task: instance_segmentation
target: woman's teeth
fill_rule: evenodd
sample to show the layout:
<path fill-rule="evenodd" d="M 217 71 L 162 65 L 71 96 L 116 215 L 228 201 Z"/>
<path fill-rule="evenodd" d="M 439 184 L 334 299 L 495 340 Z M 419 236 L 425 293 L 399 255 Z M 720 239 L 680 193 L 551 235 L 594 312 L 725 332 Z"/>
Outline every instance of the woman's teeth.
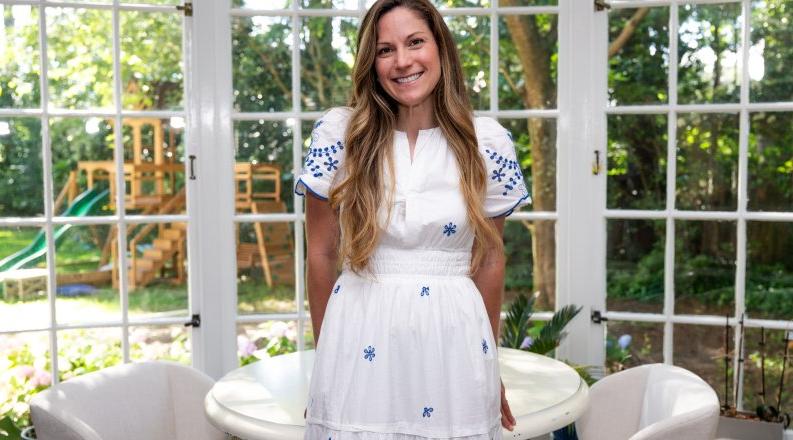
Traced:
<path fill-rule="evenodd" d="M 421 76 L 423 72 L 420 72 L 413 75 L 406 77 L 401 78 L 397 78 L 396 81 L 401 84 L 412 82 L 416 80 Z"/>

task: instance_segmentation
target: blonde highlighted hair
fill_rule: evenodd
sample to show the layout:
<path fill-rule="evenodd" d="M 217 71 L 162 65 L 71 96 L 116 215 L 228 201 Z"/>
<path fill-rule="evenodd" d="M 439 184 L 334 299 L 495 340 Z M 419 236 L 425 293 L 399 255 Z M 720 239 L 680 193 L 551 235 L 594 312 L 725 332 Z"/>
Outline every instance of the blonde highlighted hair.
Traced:
<path fill-rule="evenodd" d="M 341 231 L 340 256 L 342 261 L 347 261 L 351 270 L 357 273 L 364 272 L 379 240 L 378 209 L 380 203 L 386 203 L 390 211 L 394 188 L 394 166 L 391 150 L 398 113 L 398 104 L 379 84 L 375 68 L 377 41 L 377 24 L 381 17 L 395 8 L 404 7 L 414 12 L 423 19 L 431 31 L 438 47 L 441 74 L 433 96 L 434 117 L 456 158 L 460 174 L 460 185 L 466 204 L 468 222 L 474 233 L 473 254 L 469 270 L 471 275 L 479 268 L 488 252 L 503 253 L 502 240 L 492 221 L 484 216 L 483 206 L 487 182 L 487 171 L 478 147 L 472 112 L 465 86 L 461 64 L 454 40 L 440 13 L 428 0 L 378 0 L 368 11 L 362 21 L 357 40 L 357 51 L 352 73 L 353 86 L 349 103 L 352 110 L 345 137 L 344 178 L 330 191 L 329 200 L 332 208 L 338 210 Z M 383 182 L 387 166 L 391 177 L 389 194 L 384 194 Z"/>

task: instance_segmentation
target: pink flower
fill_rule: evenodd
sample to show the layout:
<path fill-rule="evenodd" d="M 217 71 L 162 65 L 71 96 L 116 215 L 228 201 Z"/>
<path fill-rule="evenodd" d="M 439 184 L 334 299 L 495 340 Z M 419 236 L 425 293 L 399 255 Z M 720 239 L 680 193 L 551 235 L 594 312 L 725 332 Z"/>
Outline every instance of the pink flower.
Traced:
<path fill-rule="evenodd" d="M 238 335 L 237 339 L 238 347 L 238 351 L 241 356 L 250 356 L 257 348 L 255 344 L 245 335 Z"/>
<path fill-rule="evenodd" d="M 37 370 L 31 380 L 31 384 L 35 387 L 44 386 L 46 387 L 51 385 L 52 381 L 51 374 L 47 371 L 41 370 Z"/>
<path fill-rule="evenodd" d="M 28 365 L 24 365 L 17 367 L 15 372 L 18 379 L 22 380 L 30 378 L 35 374 L 35 370 L 32 366 Z"/>

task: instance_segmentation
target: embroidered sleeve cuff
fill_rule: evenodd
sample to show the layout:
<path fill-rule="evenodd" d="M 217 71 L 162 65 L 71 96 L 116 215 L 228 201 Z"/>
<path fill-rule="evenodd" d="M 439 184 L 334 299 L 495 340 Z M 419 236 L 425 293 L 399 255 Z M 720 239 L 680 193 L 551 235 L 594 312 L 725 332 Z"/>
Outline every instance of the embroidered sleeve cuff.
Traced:
<path fill-rule="evenodd" d="M 328 186 L 326 182 L 303 173 L 299 178 L 295 184 L 294 193 L 301 196 L 305 196 L 307 192 L 310 193 L 323 200 L 328 200 Z"/>

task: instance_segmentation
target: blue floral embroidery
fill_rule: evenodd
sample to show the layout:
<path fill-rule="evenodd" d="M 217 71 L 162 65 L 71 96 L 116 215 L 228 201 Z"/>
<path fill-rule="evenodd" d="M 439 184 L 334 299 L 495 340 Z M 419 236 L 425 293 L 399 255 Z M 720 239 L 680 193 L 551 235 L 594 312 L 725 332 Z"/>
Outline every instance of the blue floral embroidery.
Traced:
<path fill-rule="evenodd" d="M 431 417 L 431 414 L 429 413 L 433 412 L 433 408 L 431 407 L 424 407 L 423 413 L 422 417 Z"/>
<path fill-rule="evenodd" d="M 506 196 L 519 185 L 523 186 L 523 175 L 519 164 L 516 160 L 512 160 L 490 149 L 485 149 L 489 159 L 499 166 L 493 169 L 491 176 L 491 180 L 499 182 L 505 181 L 502 195 Z"/>
<path fill-rule="evenodd" d="M 314 147 L 318 140 L 318 135 L 316 129 L 324 122 L 321 120 L 314 125 L 315 130 L 312 133 L 312 140 L 305 157 L 304 168 L 308 169 L 314 177 L 318 177 L 323 176 L 323 171 L 330 172 L 339 168 L 339 160 L 335 157 L 338 152 L 344 149 L 343 143 L 339 140 L 334 144 L 323 147 Z"/>
<path fill-rule="evenodd" d="M 430 290 L 428 286 L 423 286 L 421 290 L 421 296 L 429 296 L 429 290 Z"/>
<path fill-rule="evenodd" d="M 364 354 L 365 352 L 364 358 L 370 361 L 371 362 L 375 356 L 375 348 L 370 345 L 365 349 L 364 350 Z"/>
<path fill-rule="evenodd" d="M 456 233 L 456 230 L 457 226 L 451 222 L 446 225 L 444 225 L 443 230 L 443 235 L 444 233 L 447 237 L 452 235 L 452 234 Z"/>
<path fill-rule="evenodd" d="M 486 354 L 488 349 L 489 348 L 487 343 L 485 339 L 483 339 L 482 342 L 482 348 L 484 353 Z"/>
<path fill-rule="evenodd" d="M 340 288 L 340 285 L 336 285 L 336 286 L 333 291 L 334 294 L 339 292 Z"/>

